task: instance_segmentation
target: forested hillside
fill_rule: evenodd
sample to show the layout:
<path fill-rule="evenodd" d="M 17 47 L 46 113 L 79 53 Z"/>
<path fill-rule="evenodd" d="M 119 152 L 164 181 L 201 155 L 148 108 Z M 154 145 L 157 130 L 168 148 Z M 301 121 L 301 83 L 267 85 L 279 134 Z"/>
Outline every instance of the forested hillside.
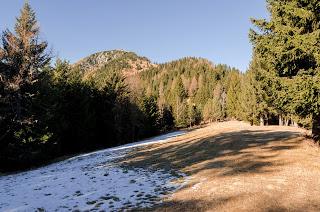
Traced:
<path fill-rule="evenodd" d="M 249 32 L 254 48 L 254 55 L 248 71 L 243 73 L 226 65 L 219 65 L 202 58 L 189 57 L 162 64 L 154 64 L 148 59 L 131 52 L 120 50 L 105 51 L 91 55 L 74 64 L 69 64 L 66 60 L 58 59 L 54 62 L 47 48 L 47 42 L 39 39 L 40 32 L 34 12 L 27 2 L 24 6 L 14 28 L 14 32 L 7 30 L 3 31 L 0 51 L 0 170 L 11 170 L 32 166 L 60 156 L 123 144 L 178 128 L 190 127 L 198 124 L 231 119 L 243 120 L 258 125 L 272 124 L 301 126 L 312 129 L 315 137 L 319 136 L 319 62 L 319 32 L 320 28 L 319 5 L 317 1 L 286 1 L 268 0 L 271 20 L 252 20 L 258 30 Z"/>
<path fill-rule="evenodd" d="M 140 75 L 146 94 L 157 98 L 158 105 L 160 109 L 168 108 L 172 111 L 175 121 L 176 126 L 181 127 L 191 126 L 199 123 L 203 121 L 207 122 L 223 120 L 228 117 L 232 117 L 236 118 L 235 114 L 240 111 L 235 102 L 237 97 L 229 94 L 235 90 L 238 83 L 240 83 L 241 74 L 238 70 L 222 65 L 215 65 L 206 59 L 198 58 L 184 58 L 179 60 L 160 65 L 147 71 L 141 73 Z"/>
<path fill-rule="evenodd" d="M 143 109 L 148 108 L 154 108 L 155 112 L 159 117 L 154 120 L 153 126 L 158 122 L 169 121 L 176 127 L 186 127 L 195 125 L 204 122 L 221 121 L 227 118 L 244 118 L 243 109 L 240 104 L 239 90 L 242 89 L 241 82 L 244 75 L 234 68 L 231 68 L 225 65 L 215 65 L 206 59 L 189 57 L 163 64 L 152 64 L 147 58 L 138 56 L 135 53 L 116 50 L 94 54 L 83 59 L 71 66 L 65 71 L 68 75 L 68 79 L 79 78 L 83 83 L 88 83 L 100 90 L 107 83 L 111 82 L 114 75 L 119 75 L 123 80 L 127 87 L 131 101 Z M 162 120 L 164 114 L 169 120 Z M 154 104 L 153 107 L 149 104 Z M 147 113 L 154 113 L 150 111 Z"/>

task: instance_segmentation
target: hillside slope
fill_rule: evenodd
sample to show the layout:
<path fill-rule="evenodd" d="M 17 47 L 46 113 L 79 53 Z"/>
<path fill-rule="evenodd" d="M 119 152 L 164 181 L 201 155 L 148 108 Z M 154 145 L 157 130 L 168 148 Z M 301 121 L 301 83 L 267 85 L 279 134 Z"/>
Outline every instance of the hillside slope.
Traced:
<path fill-rule="evenodd" d="M 127 87 L 131 95 L 131 100 L 139 105 L 145 102 L 146 98 L 153 98 L 159 111 L 159 114 L 169 113 L 168 120 L 174 119 L 174 126 L 179 127 L 185 127 L 198 124 L 202 121 L 206 122 L 210 122 L 214 120 L 223 120 L 229 115 L 240 119 L 243 115 L 241 105 L 237 101 L 240 97 L 235 96 L 234 90 L 240 90 L 242 85 L 241 83 L 243 76 L 237 69 L 224 65 L 216 65 L 207 59 L 194 57 L 187 57 L 161 64 L 152 64 L 147 58 L 138 56 L 136 53 L 117 50 L 95 53 L 87 57 L 74 64 L 72 69 L 76 75 L 80 74 L 80 78 L 85 81 L 89 81 L 98 88 L 101 88 L 110 82 L 115 82 L 114 77 L 120 73 L 124 76 Z M 234 110 L 234 114 L 227 114 L 227 109 Z M 228 92 L 234 94 L 228 96 Z M 228 102 L 227 96 L 230 97 Z"/>
<path fill-rule="evenodd" d="M 257 122 L 259 113 L 253 113 L 246 104 L 250 99 L 246 100 L 250 94 L 249 84 L 245 82 L 245 75 L 240 72 L 236 69 L 222 64 L 217 65 L 205 58 L 191 57 L 187 57 L 157 65 L 153 64 L 146 58 L 138 56 L 134 53 L 116 50 L 94 54 L 84 59 L 74 65 L 74 70 L 79 73 L 84 80 L 92 80 L 94 85 L 99 88 L 104 86 L 113 79 L 114 73 L 122 73 L 125 77 L 125 82 L 131 95 L 131 100 L 139 105 L 143 103 L 145 98 L 152 98 L 161 114 L 169 113 L 175 127 L 184 127 L 196 125 L 202 122 L 209 122 L 223 120 L 230 118 Z"/>
<path fill-rule="evenodd" d="M 241 122 L 226 122 L 211 125 L 191 132 L 173 140 L 169 143 L 163 144 L 156 144 L 132 153 L 129 157 L 123 160 L 128 167 L 151 167 L 156 170 L 161 169 L 177 170 L 186 174 L 190 180 L 186 186 L 174 194 L 171 198 L 167 198 L 162 205 L 152 209 L 159 211 L 320 211 L 320 205 L 320 156 L 320 150 L 301 135 L 306 132 L 302 129 L 291 127 L 280 127 L 276 126 L 262 127 L 251 126 Z"/>
<path fill-rule="evenodd" d="M 106 51 L 95 53 L 84 58 L 74 64 L 72 67 L 80 73 L 81 73 L 84 79 L 88 79 L 88 78 L 103 74 L 103 72 L 110 70 L 114 70 L 122 72 L 125 76 L 129 76 L 137 74 L 145 70 L 155 66 L 150 60 L 145 57 L 139 56 L 135 53 L 122 50 L 113 50 L 109 51 Z"/>
<path fill-rule="evenodd" d="M 135 148 L 154 143 L 162 143 L 167 142 L 174 137 L 184 134 L 185 132 L 182 131 L 178 132 L 174 132 L 146 140 L 117 147 L 81 155 L 48 166 L 25 172 L 4 176 L 0 176 L 0 211 L 93 211 L 97 210 L 108 211 L 121 211 L 132 208 L 152 206 L 160 202 L 167 192 L 171 192 L 181 187 L 181 183 L 175 183 L 172 181 L 179 178 L 184 175 L 173 174 L 165 170 L 160 170 L 156 171 L 148 169 L 125 168 L 118 166 L 116 160 L 125 156 L 125 154 Z"/>

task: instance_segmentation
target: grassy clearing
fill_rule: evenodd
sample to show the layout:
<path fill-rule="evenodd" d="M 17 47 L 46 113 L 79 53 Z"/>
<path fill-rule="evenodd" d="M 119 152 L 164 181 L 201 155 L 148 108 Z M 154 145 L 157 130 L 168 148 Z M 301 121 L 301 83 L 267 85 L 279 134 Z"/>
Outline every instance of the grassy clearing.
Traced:
<path fill-rule="evenodd" d="M 187 134 L 173 139 L 167 143 L 147 146 L 131 153 L 122 162 L 128 166 L 161 169 L 167 169 L 173 171 L 179 171 L 187 174 L 190 178 L 187 185 L 169 198 L 165 199 L 163 204 L 152 209 L 159 211 L 288 211 L 320 211 L 320 164 L 319 149 L 307 142 L 304 136 L 305 131 L 297 128 L 272 126 L 266 127 L 253 127 L 241 122 L 227 122 L 210 125 L 204 128 L 195 130 Z"/>

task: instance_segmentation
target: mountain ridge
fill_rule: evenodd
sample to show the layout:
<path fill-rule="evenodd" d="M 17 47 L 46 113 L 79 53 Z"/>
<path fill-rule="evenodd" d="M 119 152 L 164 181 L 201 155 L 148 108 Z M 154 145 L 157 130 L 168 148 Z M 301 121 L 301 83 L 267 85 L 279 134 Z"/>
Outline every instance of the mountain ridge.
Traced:
<path fill-rule="evenodd" d="M 108 51 L 103 51 L 92 54 L 81 59 L 72 65 L 73 69 L 78 70 L 79 73 L 81 73 L 84 79 L 90 78 L 99 72 L 103 71 L 106 69 L 111 69 L 115 70 L 120 71 L 125 75 L 123 76 L 129 76 L 134 75 L 157 65 L 153 63 L 146 57 L 140 56 L 133 52 L 122 50 L 106 50 Z"/>

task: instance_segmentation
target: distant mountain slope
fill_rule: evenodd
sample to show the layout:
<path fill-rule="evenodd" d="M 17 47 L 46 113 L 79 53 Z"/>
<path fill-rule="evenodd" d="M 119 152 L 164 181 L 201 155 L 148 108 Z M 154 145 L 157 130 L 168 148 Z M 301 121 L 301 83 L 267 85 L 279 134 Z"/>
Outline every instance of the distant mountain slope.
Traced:
<path fill-rule="evenodd" d="M 139 74 L 145 85 L 149 93 L 156 95 L 160 92 L 160 93 L 164 93 L 164 97 L 169 97 L 171 92 L 173 92 L 175 85 L 179 79 L 181 79 L 185 92 L 187 92 L 187 96 L 192 97 L 196 96 L 199 90 L 203 90 L 206 95 L 202 99 L 212 98 L 213 91 L 217 83 L 226 84 L 226 74 L 232 71 L 238 71 L 234 69 L 225 65 L 215 65 L 210 61 L 206 59 L 202 58 L 190 57 L 186 57 L 178 60 L 173 61 L 161 64 L 156 67 L 151 68 L 147 71 Z"/>
<path fill-rule="evenodd" d="M 157 65 L 152 64 L 150 60 L 145 57 L 141 57 L 134 53 L 121 50 L 112 50 L 110 51 L 105 51 L 96 53 L 82 59 L 73 65 L 73 69 L 77 71 L 81 74 L 84 79 L 86 79 L 100 75 L 109 70 L 113 70 L 120 71 L 125 75 L 123 76 L 129 76 L 134 75 Z"/>
<path fill-rule="evenodd" d="M 96 86 L 101 88 L 110 80 L 110 76 L 116 72 L 120 72 L 125 76 L 125 80 L 130 90 L 131 96 L 139 97 L 142 95 L 151 96 L 155 98 L 159 108 L 169 108 L 175 121 L 176 126 L 183 127 L 198 123 L 201 119 L 206 120 L 223 120 L 227 115 L 227 95 L 233 89 L 240 89 L 241 74 L 237 69 L 224 65 L 216 65 L 207 59 L 195 57 L 187 57 L 161 64 L 152 64 L 147 58 L 139 56 L 132 52 L 115 50 L 97 53 L 83 59 L 74 65 L 74 70 L 82 73 L 82 80 L 92 80 Z M 240 111 L 236 97 L 231 97 L 235 99 L 232 104 Z M 191 120 L 189 116 L 193 116 Z"/>
<path fill-rule="evenodd" d="M 199 123 L 201 119 L 206 120 L 222 120 L 226 117 L 227 105 L 226 96 L 230 87 L 233 86 L 231 82 L 237 83 L 237 90 L 240 85 L 240 80 L 241 76 L 238 70 L 232 68 L 225 65 L 215 65 L 207 59 L 192 57 L 188 57 L 159 65 L 146 71 L 139 73 L 140 81 L 140 85 L 148 96 L 156 96 L 159 107 L 168 107 L 172 111 L 176 126 L 182 127 Z M 234 103 L 238 106 L 240 104 Z"/>

